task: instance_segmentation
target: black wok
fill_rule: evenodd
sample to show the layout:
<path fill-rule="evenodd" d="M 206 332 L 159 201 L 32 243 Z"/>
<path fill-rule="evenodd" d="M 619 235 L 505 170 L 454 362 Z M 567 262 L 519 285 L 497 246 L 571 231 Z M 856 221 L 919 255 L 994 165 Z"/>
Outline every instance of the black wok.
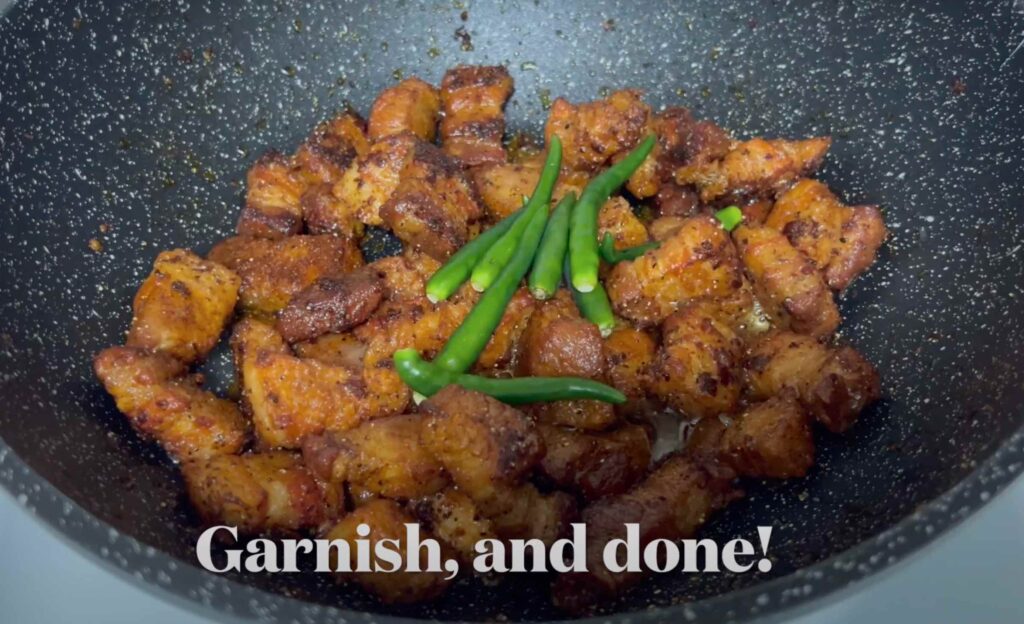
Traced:
<path fill-rule="evenodd" d="M 506 63 L 517 82 L 508 111 L 510 128 L 539 133 L 548 95 L 590 100 L 610 87 L 641 86 L 655 106 L 681 102 L 743 136 L 832 134 L 836 141 L 821 176 L 850 203 L 881 203 L 892 234 L 876 266 L 844 295 L 844 335 L 880 367 L 886 397 L 845 437 L 819 435 L 820 461 L 807 479 L 749 486 L 750 495 L 724 512 L 704 534 L 753 536 L 756 524 L 774 525 L 771 574 L 660 575 L 604 610 L 618 620 L 747 619 L 807 602 L 886 568 L 963 519 L 1008 483 L 1024 460 L 1024 323 L 1020 323 L 1024 280 L 1024 51 L 1009 57 L 1024 35 L 1024 18 L 1008 0 L 983 2 L 586 2 L 428 3 L 156 2 L 107 3 L 87 0 L 76 4 L 44 1 L 19 4 L 0 22 L 0 355 L 0 482 L 57 531 L 112 566 L 176 596 L 240 618 L 393 620 L 390 616 L 477 620 L 558 618 L 546 599 L 546 580 L 515 578 L 497 590 L 466 581 L 436 604 L 414 608 L 382 607 L 360 592 L 312 574 L 218 577 L 197 569 L 193 549 L 198 527 L 182 497 L 177 472 L 159 450 L 134 436 L 90 373 L 91 355 L 121 339 L 129 320 L 129 299 L 159 249 L 181 246 L 203 251 L 233 228 L 246 166 L 267 147 L 293 148 L 314 124 L 348 102 L 365 112 L 376 93 L 404 74 L 438 81 L 445 68 L 458 63 Z M 207 365 L 223 384 L 223 354 Z"/>

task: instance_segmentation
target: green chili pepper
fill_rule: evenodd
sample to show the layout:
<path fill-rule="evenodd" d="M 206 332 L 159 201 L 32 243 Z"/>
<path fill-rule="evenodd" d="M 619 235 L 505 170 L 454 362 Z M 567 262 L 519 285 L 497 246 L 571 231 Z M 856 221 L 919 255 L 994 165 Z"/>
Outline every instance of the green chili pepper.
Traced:
<path fill-rule="evenodd" d="M 500 237 L 485 253 L 473 269 L 471 276 L 471 283 L 474 289 L 480 292 L 485 291 L 495 280 L 503 267 L 509 262 L 520 243 L 524 231 L 528 222 L 524 219 L 519 221 Z M 560 171 L 562 149 L 560 138 L 553 136 L 546 160 L 537 184 L 524 209 L 528 214 L 534 207 L 541 206 L 547 210 L 551 200 L 551 196 Z"/>
<path fill-rule="evenodd" d="M 603 260 L 610 264 L 616 264 L 623 261 L 633 260 L 639 257 L 648 251 L 659 247 L 661 244 L 655 241 L 646 243 L 618 251 L 614 248 L 614 239 L 610 233 L 606 233 L 602 240 L 600 247 L 600 255 Z"/>
<path fill-rule="evenodd" d="M 584 293 L 589 292 L 595 288 L 598 282 L 599 258 L 597 235 L 597 216 L 600 208 L 614 191 L 624 184 L 641 164 L 653 148 L 656 141 L 656 135 L 650 135 L 623 159 L 594 178 L 583 191 L 572 214 L 570 225 L 569 248 L 572 283 L 577 290 Z"/>
<path fill-rule="evenodd" d="M 571 192 L 562 198 L 550 217 L 534 260 L 528 283 L 530 291 L 537 300 L 546 300 L 553 296 L 559 285 L 562 273 L 562 267 L 568 245 L 569 219 L 576 200 L 575 193 Z"/>
<path fill-rule="evenodd" d="M 570 377 L 528 377 L 495 379 L 475 375 L 454 373 L 445 370 L 433 363 L 425 361 L 415 349 L 401 349 L 394 354 L 395 369 L 404 383 L 418 393 L 430 397 L 445 387 L 453 384 L 489 395 L 503 402 L 514 405 L 546 401 L 575 400 L 581 399 L 620 404 L 625 401 L 625 396 L 613 387 L 592 380 Z"/>
<path fill-rule="evenodd" d="M 566 258 L 564 265 L 565 279 L 567 287 L 571 293 L 576 305 L 583 317 L 595 324 L 599 329 L 602 337 L 608 337 L 615 328 L 615 320 L 610 301 L 604 288 L 599 282 L 593 290 L 587 293 L 583 293 L 574 288 L 571 282 L 568 258 Z"/>
<path fill-rule="evenodd" d="M 534 206 L 520 244 L 509 262 L 492 285 L 483 294 L 435 359 L 437 365 L 450 372 L 461 373 L 469 369 L 482 352 L 498 325 L 509 302 L 529 269 L 547 222 L 548 212 L 546 205 Z"/>
<path fill-rule="evenodd" d="M 743 221 L 743 214 L 740 208 L 735 205 L 731 205 L 720 210 L 714 213 L 715 218 L 719 220 L 725 230 L 730 232 L 738 226 Z"/>
<path fill-rule="evenodd" d="M 473 268 L 490 247 L 518 221 L 525 211 L 524 206 L 475 238 L 456 252 L 440 269 L 434 273 L 428 281 L 425 289 L 427 297 L 433 303 L 447 299 L 470 277 Z"/>

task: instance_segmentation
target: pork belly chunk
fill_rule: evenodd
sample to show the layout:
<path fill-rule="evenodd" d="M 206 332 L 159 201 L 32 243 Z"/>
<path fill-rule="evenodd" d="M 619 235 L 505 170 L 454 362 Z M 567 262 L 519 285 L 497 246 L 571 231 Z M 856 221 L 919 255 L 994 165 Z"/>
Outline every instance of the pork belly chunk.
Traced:
<path fill-rule="evenodd" d="M 433 141 L 436 135 L 436 127 L 440 109 L 440 98 L 436 88 L 417 77 L 410 77 L 381 92 L 372 105 L 368 123 L 368 133 L 370 141 L 376 141 L 387 136 L 408 132 L 427 142 Z"/>
<path fill-rule="evenodd" d="M 504 66 L 457 66 L 447 71 L 441 83 L 440 98 L 444 115 L 440 127 L 441 142 L 445 153 L 469 167 L 487 163 L 505 163 L 506 155 L 502 142 L 505 126 L 503 109 L 513 90 L 513 80 Z"/>

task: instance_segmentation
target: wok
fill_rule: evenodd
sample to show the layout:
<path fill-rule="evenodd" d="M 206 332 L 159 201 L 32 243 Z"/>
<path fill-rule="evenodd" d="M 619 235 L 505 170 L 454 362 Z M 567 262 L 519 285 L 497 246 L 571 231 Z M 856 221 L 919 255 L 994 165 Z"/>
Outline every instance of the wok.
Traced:
<path fill-rule="evenodd" d="M 750 619 L 778 613 L 875 574 L 955 525 L 1007 484 L 1024 461 L 1024 323 L 1020 323 L 1024 280 L 1024 166 L 1024 50 L 1010 56 L 1024 34 L 1024 18 L 1009 1 L 943 2 L 538 2 L 314 3 L 268 2 L 40 2 L 17 3 L 0 23 L 0 282 L 2 286 L 0 348 L 0 482 L 43 521 L 111 568 L 227 618 L 394 621 L 397 617 L 538 620 L 562 617 L 548 606 L 545 579 L 516 577 L 493 589 L 467 580 L 434 605 L 389 608 L 317 574 L 215 576 L 198 569 L 193 554 L 199 525 L 188 510 L 175 469 L 157 448 L 136 438 L 91 374 L 90 359 L 100 348 L 119 342 L 129 321 L 129 300 L 159 249 L 185 246 L 202 252 L 233 229 L 247 165 L 270 146 L 291 150 L 317 122 L 348 103 L 365 112 L 376 94 L 403 74 L 438 81 L 446 67 L 461 63 L 507 64 L 517 83 L 507 114 L 510 128 L 539 134 L 549 97 L 591 100 L 611 87 L 640 86 L 654 106 L 682 103 L 743 136 L 832 135 L 836 141 L 821 175 L 847 202 L 881 204 L 892 234 L 876 265 L 842 297 L 843 335 L 880 368 L 885 396 L 845 437 L 819 435 L 819 463 L 805 480 L 748 484 L 749 496 L 720 515 L 703 534 L 715 537 L 754 536 L 756 524 L 774 525 L 770 574 L 659 575 L 602 611 L 613 621 Z M 206 367 L 223 387 L 227 357 L 221 352 Z"/>

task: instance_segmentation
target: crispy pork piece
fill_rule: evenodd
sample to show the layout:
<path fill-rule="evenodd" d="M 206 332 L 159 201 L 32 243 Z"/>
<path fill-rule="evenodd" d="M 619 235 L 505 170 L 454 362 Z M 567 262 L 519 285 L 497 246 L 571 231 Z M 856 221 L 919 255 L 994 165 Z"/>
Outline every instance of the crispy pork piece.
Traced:
<path fill-rule="evenodd" d="M 709 516 L 736 497 L 737 493 L 731 484 L 731 472 L 705 466 L 684 456 L 674 455 L 667 459 L 631 490 L 621 495 L 605 498 L 584 508 L 581 521 L 587 524 L 587 572 L 563 574 L 557 577 L 551 589 L 555 605 L 573 614 L 584 614 L 598 604 L 614 597 L 643 578 L 645 573 L 612 573 L 603 563 L 603 551 L 609 540 L 626 538 L 625 523 L 637 523 L 639 528 L 641 547 L 657 539 L 675 540 L 692 537 Z"/>
<path fill-rule="evenodd" d="M 303 225 L 303 211 L 301 199 L 308 187 L 308 181 L 298 171 L 292 158 L 272 150 L 261 156 L 248 171 L 247 175 L 245 204 L 240 214 L 236 229 L 239 235 L 273 238 L 279 238 L 300 233 Z"/>
<path fill-rule="evenodd" d="M 127 340 L 127 346 L 165 352 L 187 363 L 203 359 L 214 347 L 232 314 L 238 297 L 240 279 L 235 273 L 218 263 L 205 260 L 186 250 L 177 249 L 160 253 L 154 263 L 153 271 L 141 285 L 134 298 L 132 323 Z"/>
<path fill-rule="evenodd" d="M 549 546 L 557 539 L 564 536 L 567 532 L 569 525 L 577 519 L 578 511 L 574 498 L 566 492 L 556 491 L 547 494 L 541 493 L 531 482 L 514 487 L 505 486 L 498 489 L 494 495 L 478 503 L 481 512 L 489 518 L 494 531 L 502 539 L 537 539 Z"/>
<path fill-rule="evenodd" d="M 690 301 L 703 297 L 725 297 L 742 285 L 740 265 L 732 241 L 714 217 L 705 215 L 686 219 L 661 246 L 632 261 L 619 262 L 611 271 L 605 284 L 615 312 L 644 328 L 661 322 L 676 310 Z"/>
<path fill-rule="evenodd" d="M 531 412 L 538 422 L 577 429 L 585 431 L 604 431 L 612 427 L 620 422 L 620 418 L 613 404 L 592 400 L 568 400 L 540 403 L 531 407 Z"/>
<path fill-rule="evenodd" d="M 349 488 L 360 496 L 371 495 L 395 499 L 413 499 L 429 496 L 438 492 L 448 485 L 448 479 L 442 467 L 419 442 L 422 416 L 417 413 L 376 419 L 344 432 L 332 432 L 306 438 L 302 446 L 304 460 L 319 478 L 337 485 L 348 484 Z"/>
<path fill-rule="evenodd" d="M 364 155 L 369 151 L 370 144 L 366 134 L 366 123 L 355 110 L 349 109 L 331 119 L 319 124 L 295 153 L 295 161 L 300 173 L 312 184 L 332 184 L 338 181 L 344 172 L 357 157 Z"/>
<path fill-rule="evenodd" d="M 791 141 L 782 139 L 769 140 L 758 138 L 737 144 L 720 160 L 687 164 L 676 171 L 675 179 L 678 184 L 696 186 L 700 193 L 701 201 L 708 202 L 721 198 L 736 200 L 745 196 L 771 193 L 783 187 L 799 177 L 814 172 L 820 164 L 829 148 L 831 140 L 828 136 L 808 139 Z"/>
<path fill-rule="evenodd" d="M 547 450 L 539 465 L 540 473 L 558 488 L 575 492 L 590 501 L 624 492 L 630 488 L 646 474 L 651 460 L 651 442 L 645 428 L 639 425 L 626 425 L 608 432 L 592 433 L 540 423 L 538 430 Z"/>
<path fill-rule="evenodd" d="M 380 206 L 379 215 L 383 224 L 391 228 L 406 245 L 443 261 L 469 240 L 471 228 L 483 214 L 475 190 L 457 162 L 433 145 L 418 140 L 413 148 L 410 159 L 402 170 L 399 181 L 390 197 Z"/>
<path fill-rule="evenodd" d="M 382 276 L 371 267 L 364 268 L 339 277 L 322 277 L 293 296 L 286 307 L 279 312 L 276 329 L 291 343 L 312 340 L 324 334 L 344 332 L 366 321 L 382 301 L 384 285 Z"/>
<path fill-rule="evenodd" d="M 780 327 L 819 338 L 831 335 L 839 326 L 841 318 L 832 294 L 813 261 L 794 248 L 782 234 L 772 228 L 740 226 L 733 233 L 745 268 L 750 277 L 758 299 L 769 317 Z"/>
<path fill-rule="evenodd" d="M 813 417 L 834 432 L 842 432 L 852 426 L 860 412 L 868 405 L 881 397 L 880 379 L 877 370 L 854 349 L 848 346 L 829 347 L 810 337 L 789 332 L 773 332 L 757 343 L 748 354 L 746 367 L 748 392 L 754 400 L 764 400 L 788 390 L 794 391 L 803 405 Z"/>
<path fill-rule="evenodd" d="M 407 512 L 396 502 L 385 499 L 375 499 L 364 504 L 340 520 L 324 537 L 329 540 L 345 540 L 351 545 L 346 554 L 350 555 L 347 561 L 350 570 L 357 567 L 355 543 L 357 539 L 368 539 L 371 544 L 371 564 L 375 563 L 388 570 L 392 564 L 379 558 L 373 553 L 377 542 L 385 539 L 392 540 L 391 546 L 405 557 L 407 536 L 406 525 L 417 520 Z M 386 603 L 413 603 L 432 599 L 444 592 L 448 585 L 445 572 L 408 571 L 408 562 L 404 562 L 399 570 L 390 573 L 376 572 L 337 573 L 340 580 L 351 580 Z M 419 570 L 425 570 L 427 566 L 426 549 L 419 549 Z M 369 535 L 365 538 L 357 532 L 357 526 L 366 524 L 370 530 Z M 430 534 L 421 530 L 420 539 L 432 538 Z M 341 562 L 332 561 L 332 567 Z M 332 551 L 336 557 L 338 552 Z"/>
<path fill-rule="evenodd" d="M 237 526 L 242 533 L 251 535 L 263 533 L 288 534 L 307 529 L 316 529 L 337 507 L 339 496 L 329 496 L 319 485 L 297 454 L 280 451 L 264 453 L 249 453 L 241 455 L 225 455 L 185 462 L 181 468 L 190 500 L 205 524 Z"/>
<path fill-rule="evenodd" d="M 363 365 L 363 360 L 368 346 L 352 332 L 332 333 L 323 335 L 311 341 L 298 343 L 293 345 L 296 353 L 303 358 L 318 360 L 330 365 L 344 367 L 354 372 L 361 372 Z"/>
<path fill-rule="evenodd" d="M 420 441 L 446 469 L 459 489 L 477 501 L 487 501 L 504 488 L 519 484 L 537 463 L 544 453 L 543 445 L 531 420 L 522 413 L 486 395 L 452 385 L 442 390 L 419 406 L 425 418 Z"/>
<path fill-rule="evenodd" d="M 784 234 L 791 244 L 810 258 L 823 273 L 826 281 L 833 290 L 842 291 L 858 275 L 872 264 L 878 249 L 888 234 L 877 206 L 845 206 L 822 182 L 803 178 L 778 197 L 764 224 Z"/>
<path fill-rule="evenodd" d="M 522 337 L 525 333 L 537 303 L 527 288 L 521 287 L 513 296 L 503 314 L 502 318 L 475 365 L 476 371 L 485 371 L 505 367 L 513 362 L 521 343 Z"/>
<path fill-rule="evenodd" d="M 252 417 L 256 435 L 262 447 L 298 449 L 305 437 L 329 431 L 345 431 L 358 425 L 372 413 L 363 381 L 357 374 L 344 367 L 333 366 L 317 360 L 299 358 L 293 355 L 272 327 L 252 319 L 247 319 L 237 325 L 231 341 L 241 379 L 243 399 Z"/>
<path fill-rule="evenodd" d="M 636 90 L 618 90 L 605 99 L 574 105 L 563 98 L 556 99 L 552 105 L 545 127 L 545 141 L 550 144 L 552 136 L 559 136 L 563 145 L 563 169 L 592 172 L 609 162 L 616 155 L 631 149 L 642 139 L 648 128 L 650 109 L 641 99 L 641 92 Z"/>
<path fill-rule="evenodd" d="M 690 418 L 702 418 L 731 413 L 738 404 L 742 387 L 743 343 L 736 331 L 727 309 L 713 301 L 704 301 L 691 304 L 670 316 L 662 325 L 662 345 L 652 367 L 650 390 L 661 400 Z"/>
<path fill-rule="evenodd" d="M 200 388 L 195 376 L 184 376 L 187 370 L 180 361 L 165 353 L 154 353 L 132 347 L 111 347 L 99 353 L 94 360 L 94 372 L 115 400 L 118 408 L 141 435 L 156 441 L 172 456 L 179 460 L 198 459 L 239 452 L 245 444 L 247 436 L 247 423 L 235 403 L 222 399 Z"/>
<path fill-rule="evenodd" d="M 424 141 L 432 142 L 435 138 L 437 122 L 440 110 L 440 100 L 437 89 L 417 77 L 410 77 L 380 93 L 371 108 L 368 125 L 368 134 L 371 141 L 377 141 L 384 137 L 405 132 L 410 132 Z"/>
<path fill-rule="evenodd" d="M 508 216 L 523 206 L 525 198 L 531 195 L 539 180 L 542 166 L 542 158 L 532 158 L 521 162 L 511 163 L 490 163 L 471 168 L 469 174 L 480 196 L 487 215 L 491 221 L 496 222 Z M 557 203 L 567 193 L 571 191 L 579 195 L 587 180 L 585 175 L 569 173 L 563 171 L 556 184 L 552 194 L 552 203 Z"/>
<path fill-rule="evenodd" d="M 471 564 L 476 556 L 475 544 L 484 539 L 496 538 L 491 521 L 481 513 L 472 499 L 457 489 L 449 487 L 431 496 L 415 501 L 411 505 L 416 516 L 432 534 L 453 550 L 463 565 Z"/>
<path fill-rule="evenodd" d="M 642 399 L 651 379 L 652 368 L 657 350 L 657 343 L 647 332 L 627 326 L 622 326 L 615 329 L 604 341 L 604 350 L 607 377 L 610 384 L 621 391 L 630 399 L 636 400 Z"/>
<path fill-rule="evenodd" d="M 630 204 L 621 195 L 610 199 L 602 206 L 598 214 L 598 241 L 603 240 L 606 233 L 612 235 L 615 249 L 620 250 L 648 243 L 648 232 L 643 223 L 636 217 Z"/>
<path fill-rule="evenodd" d="M 701 420 L 687 442 L 686 451 L 690 455 L 715 459 L 729 466 L 739 475 L 756 478 L 790 478 L 804 476 L 814 463 L 814 444 L 807 415 L 802 406 L 787 393 L 753 405 L 734 418 L 709 417 Z"/>
<path fill-rule="evenodd" d="M 505 162 L 506 156 L 502 142 L 505 126 L 503 109 L 513 90 L 513 80 L 504 66 L 457 66 L 447 71 L 441 83 L 440 98 L 444 115 L 440 127 L 441 141 L 444 152 L 470 167 L 486 163 Z"/>
<path fill-rule="evenodd" d="M 226 239 L 217 244 L 208 255 L 209 259 L 222 264 L 237 273 L 241 277 L 240 304 L 246 311 L 272 314 L 285 307 L 294 295 L 324 276 L 340 276 L 364 265 L 361 253 L 354 240 L 328 235 L 301 235 L 275 240 L 239 236 Z"/>
<path fill-rule="evenodd" d="M 567 292 L 561 288 L 553 298 L 538 305 L 530 319 L 523 337 L 517 372 L 518 376 L 571 376 L 595 379 L 603 378 L 605 370 L 602 338 L 596 325 L 582 318 Z"/>

